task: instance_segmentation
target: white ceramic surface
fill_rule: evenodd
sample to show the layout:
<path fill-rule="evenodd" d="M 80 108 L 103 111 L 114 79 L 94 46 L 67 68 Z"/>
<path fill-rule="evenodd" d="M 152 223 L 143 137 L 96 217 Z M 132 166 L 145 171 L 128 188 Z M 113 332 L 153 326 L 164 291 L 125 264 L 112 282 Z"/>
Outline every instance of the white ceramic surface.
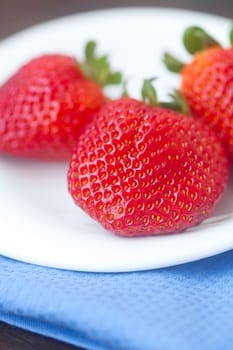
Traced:
<path fill-rule="evenodd" d="M 28 262 L 49 266 L 68 269 L 88 271 L 103 271 L 107 272 L 141 270 L 173 265 L 195 260 L 228 250 L 233 248 L 233 181 L 231 180 L 225 194 L 212 217 L 201 225 L 185 233 L 169 236 L 127 239 L 118 237 L 104 230 L 74 205 L 67 191 L 66 184 L 67 164 L 53 164 L 0 157 L 0 254 Z M 8 38 L 0 43 L 0 84 L 23 63 L 40 53 L 59 52 L 80 56 L 85 42 L 90 39 L 95 39 L 99 45 L 99 51 L 110 54 L 114 68 L 121 69 L 126 76 L 130 78 L 128 89 L 133 96 L 138 97 L 142 78 L 156 76 L 160 79 L 156 83 L 160 98 L 166 98 L 171 88 L 178 84 L 178 77 L 168 74 L 161 63 L 162 53 L 168 49 L 184 59 L 189 59 L 181 44 L 181 34 L 187 26 L 194 24 L 202 25 L 226 45 L 231 20 L 193 12 L 156 8 L 132 8 L 100 11 L 67 17 L 37 26 Z M 113 95 L 119 93 L 112 90 Z"/>

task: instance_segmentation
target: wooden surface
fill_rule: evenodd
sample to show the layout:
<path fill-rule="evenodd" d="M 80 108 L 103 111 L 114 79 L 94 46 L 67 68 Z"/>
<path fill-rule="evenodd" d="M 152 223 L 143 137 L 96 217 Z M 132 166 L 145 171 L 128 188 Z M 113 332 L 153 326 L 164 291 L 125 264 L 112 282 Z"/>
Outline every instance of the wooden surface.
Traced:
<path fill-rule="evenodd" d="M 104 8 L 130 6 L 156 6 L 180 8 L 201 11 L 233 18 L 233 0 L 167 0 L 154 1 L 152 0 L 137 0 L 133 1 L 129 0 L 65 0 L 0 0 L 0 39 L 7 37 L 9 35 L 34 24 L 40 23 L 61 16 L 97 9 Z M 0 350 L 78 350 L 78 348 L 37 335 L 0 323 Z"/>
<path fill-rule="evenodd" d="M 14 327 L 5 324 L 0 321 L 0 350 L 11 350 L 15 349 L 20 350 L 81 350 L 83 349 L 68 345 L 49 338 L 40 336 Z"/>
<path fill-rule="evenodd" d="M 37 1 L 33 0 L 0 0 L 0 38 L 8 36 L 8 35 L 26 27 L 54 18 L 70 14 L 102 8 L 130 6 L 157 6 L 181 8 L 202 11 L 229 17 L 232 18 L 233 12 L 233 0 L 151 0 L 64 0 L 41 0 Z"/>

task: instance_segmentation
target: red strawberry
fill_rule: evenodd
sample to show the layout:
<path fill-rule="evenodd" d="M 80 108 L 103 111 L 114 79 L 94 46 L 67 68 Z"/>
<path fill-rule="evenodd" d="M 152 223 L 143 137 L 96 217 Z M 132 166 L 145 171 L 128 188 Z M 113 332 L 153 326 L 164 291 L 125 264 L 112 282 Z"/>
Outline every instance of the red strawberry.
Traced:
<path fill-rule="evenodd" d="M 228 173 L 228 163 L 223 148 L 211 129 L 190 117 L 185 116 L 169 110 L 153 107 L 149 107 L 142 102 L 127 97 L 107 103 L 99 112 L 94 119 L 87 127 L 84 133 L 80 136 L 71 160 L 68 175 L 68 185 L 69 191 L 75 202 L 79 206 L 93 218 L 100 222 L 105 228 L 123 236 L 144 236 L 156 234 L 181 231 L 201 222 L 211 214 L 225 187 Z"/>
<path fill-rule="evenodd" d="M 223 48 L 203 30 L 198 27 L 191 27 L 186 30 L 184 37 L 184 44 L 190 53 L 195 54 L 192 60 L 189 64 L 183 64 L 169 55 L 165 55 L 165 62 L 170 69 L 174 71 L 180 71 L 181 75 L 181 81 L 180 92 L 185 98 L 190 108 L 191 113 L 195 116 L 199 118 L 211 127 L 215 131 L 222 142 L 231 160 L 233 160 L 233 48 Z"/>
<path fill-rule="evenodd" d="M 86 47 L 86 62 L 80 66 L 73 57 L 55 54 L 41 56 L 32 60 L 16 72 L 0 89 L 0 153 L 24 157 L 57 160 L 69 159 L 73 148 L 76 142 L 78 134 L 83 126 L 90 121 L 93 115 L 107 100 L 102 90 L 101 85 L 121 80 L 119 74 L 111 73 L 109 67 L 106 56 L 98 58 L 94 55 L 95 44 L 91 41 Z M 93 76 L 99 83 L 91 80 Z"/>

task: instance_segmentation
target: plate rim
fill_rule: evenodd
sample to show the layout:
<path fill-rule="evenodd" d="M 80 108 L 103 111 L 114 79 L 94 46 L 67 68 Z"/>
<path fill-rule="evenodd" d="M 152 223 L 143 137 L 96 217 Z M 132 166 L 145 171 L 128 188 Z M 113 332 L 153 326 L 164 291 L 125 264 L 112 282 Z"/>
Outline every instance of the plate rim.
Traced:
<path fill-rule="evenodd" d="M 142 11 L 144 12 L 143 17 L 148 13 L 155 12 L 172 13 L 173 16 L 182 14 L 183 16 L 187 15 L 197 15 L 203 18 L 209 17 L 212 20 L 216 19 L 217 20 L 227 21 L 231 22 L 232 21 L 228 18 L 216 15 L 197 11 L 182 9 L 175 9 L 171 7 L 143 6 L 129 6 L 125 7 L 108 8 L 89 11 L 58 17 L 26 28 L 7 37 L 0 41 L 0 49 L 11 42 L 20 39 L 24 35 L 31 35 L 35 31 L 39 31 L 43 28 L 52 26 L 56 26 L 62 22 L 72 20 L 79 18 L 84 20 L 91 17 L 98 17 L 102 14 L 112 13 L 117 16 L 123 11 L 126 12 L 132 12 L 133 11 L 142 13 Z M 107 268 L 101 269 L 100 268 L 96 269 L 90 268 L 86 269 L 83 267 L 80 271 L 99 272 L 122 272 L 137 271 L 154 269 L 177 265 L 203 259 L 213 255 L 220 254 L 227 250 L 222 247 L 214 253 L 208 253 L 204 256 L 200 257 L 193 257 L 192 259 L 184 260 L 177 259 L 174 263 L 162 264 L 156 267 L 150 266 L 139 268 L 134 268 L 122 269 L 124 270 L 118 268 L 114 269 L 112 268 L 108 270 Z M 25 257 L 22 258 L 20 254 L 18 256 L 18 260 L 23 261 L 29 263 L 43 265 L 41 266 L 53 267 L 61 269 L 78 270 L 77 267 L 62 267 L 57 264 L 49 265 L 45 264 L 41 261 L 34 260 L 30 259 L 30 261 Z M 153 235 L 152 239 L 157 239 L 157 237 Z M 17 259 L 16 253 L 13 259 Z M 5 255 L 8 257 L 10 255 Z"/>

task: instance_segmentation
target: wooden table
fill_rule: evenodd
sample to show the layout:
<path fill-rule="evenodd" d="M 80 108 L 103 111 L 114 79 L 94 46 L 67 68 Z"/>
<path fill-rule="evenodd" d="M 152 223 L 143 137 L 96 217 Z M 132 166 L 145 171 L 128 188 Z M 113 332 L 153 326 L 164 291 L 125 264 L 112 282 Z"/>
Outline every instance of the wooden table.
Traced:
<path fill-rule="evenodd" d="M 51 19 L 62 16 L 96 9 L 104 8 L 130 6 L 156 6 L 180 8 L 201 11 L 233 18 L 233 1 L 227 0 L 207 0 L 203 1 L 197 0 L 125 0 L 85 0 L 81 1 L 75 0 L 20 0 L 0 0 L 0 39 L 27 27 Z M 0 350 L 68 350 L 81 349 L 44 337 L 12 327 L 0 322 Z"/>
<path fill-rule="evenodd" d="M 104 8 L 130 6 L 156 6 L 182 8 L 186 9 L 202 11 L 229 17 L 232 18 L 233 14 L 233 2 L 230 0 L 178 0 L 65 0 L 41 0 L 37 1 L 33 0 L 0 0 L 0 39 L 10 34 L 27 27 L 56 17 L 97 9 Z"/>

